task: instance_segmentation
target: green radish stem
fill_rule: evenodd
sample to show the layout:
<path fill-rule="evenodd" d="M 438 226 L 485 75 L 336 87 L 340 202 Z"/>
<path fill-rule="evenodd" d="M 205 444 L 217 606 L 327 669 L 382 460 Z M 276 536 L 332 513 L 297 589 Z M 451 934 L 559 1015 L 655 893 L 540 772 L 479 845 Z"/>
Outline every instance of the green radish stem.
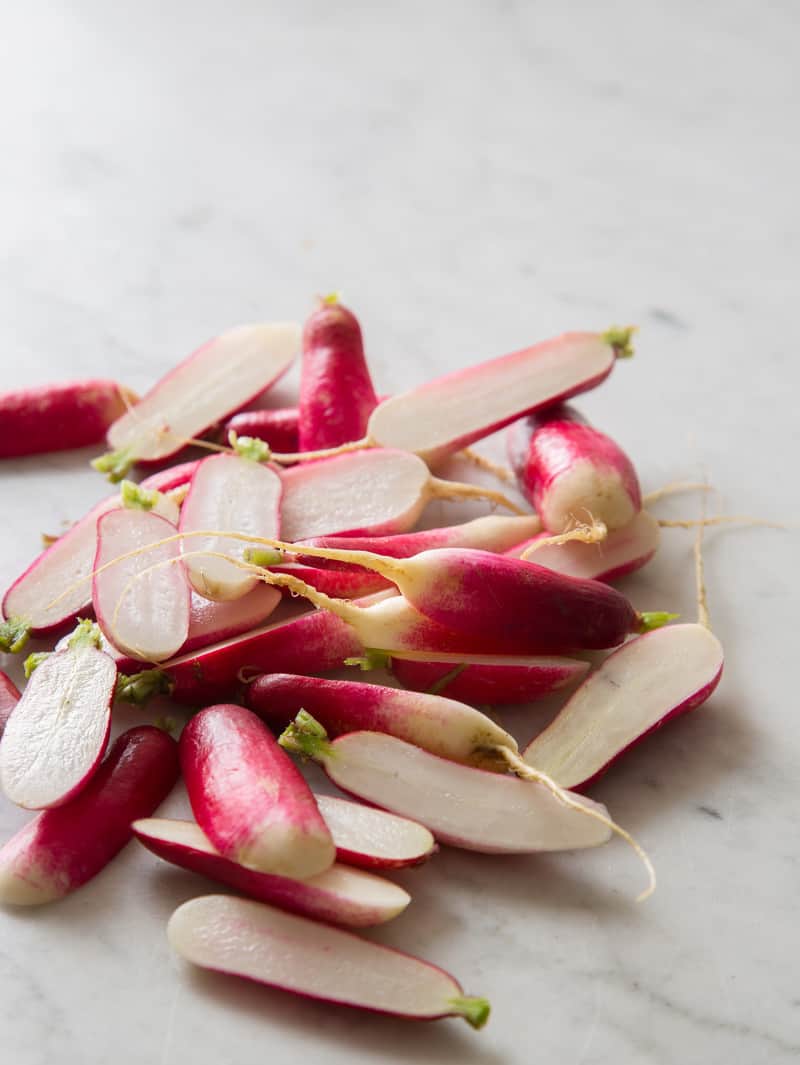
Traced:
<path fill-rule="evenodd" d="M 489 1017 L 491 1008 L 489 1002 L 486 998 L 470 996 L 457 996 L 447 1001 L 446 1005 L 450 1006 L 476 1030 L 481 1029 L 486 1023 Z"/>
<path fill-rule="evenodd" d="M 17 617 L 11 617 L 7 621 L 0 623 L 0 651 L 8 653 L 17 653 L 23 649 L 27 643 L 32 629 L 31 624 L 23 618 Z"/>
<path fill-rule="evenodd" d="M 116 696 L 117 701 L 138 705 L 143 705 L 152 697 L 158 695 L 170 695 L 174 686 L 169 677 L 158 669 L 150 669 L 131 675 L 119 674 L 117 683 Z"/>

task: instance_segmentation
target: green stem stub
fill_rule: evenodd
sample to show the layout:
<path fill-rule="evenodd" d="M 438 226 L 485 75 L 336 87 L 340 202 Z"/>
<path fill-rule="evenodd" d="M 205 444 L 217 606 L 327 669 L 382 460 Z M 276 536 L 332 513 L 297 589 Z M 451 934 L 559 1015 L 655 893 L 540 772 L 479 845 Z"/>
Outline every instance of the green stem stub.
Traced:
<path fill-rule="evenodd" d="M 31 625 L 24 619 L 17 617 L 12 617 L 6 621 L 0 624 L 0 651 L 8 653 L 16 653 L 22 650 L 28 641 L 31 633 Z"/>
<path fill-rule="evenodd" d="M 645 633 L 659 628 L 678 618 L 680 614 L 661 611 L 656 611 L 652 612 L 644 612 L 639 615 L 640 621 L 639 633 Z"/>
<path fill-rule="evenodd" d="M 70 650 L 77 650 L 86 647 L 92 647 L 96 649 L 102 649 L 102 635 L 98 625 L 90 619 L 81 619 L 69 639 L 67 645 Z"/>
<path fill-rule="evenodd" d="M 258 437 L 240 436 L 234 430 L 230 430 L 228 437 L 229 445 L 239 457 L 259 463 L 269 461 L 272 455 L 271 449 L 267 443 Z"/>
<path fill-rule="evenodd" d="M 120 487 L 120 494 L 123 507 L 129 509 L 137 509 L 145 511 L 150 511 L 156 506 L 162 497 L 161 493 L 154 489 L 147 489 L 129 480 L 123 480 Z"/>
<path fill-rule="evenodd" d="M 616 358 L 631 358 L 634 354 L 634 348 L 632 342 L 633 335 L 637 327 L 623 327 L 613 326 L 602 334 L 602 340 L 613 348 Z"/>
<path fill-rule="evenodd" d="M 282 564 L 285 560 L 284 553 L 280 550 L 264 548 L 247 548 L 244 553 L 244 561 L 251 563 L 263 569 Z"/>
<path fill-rule="evenodd" d="M 25 678 L 29 679 L 32 674 L 41 663 L 49 656 L 51 652 L 34 652 L 27 656 L 23 666 Z"/>
<path fill-rule="evenodd" d="M 374 648 L 366 648 L 363 656 L 349 657 L 345 659 L 343 664 L 347 666 L 357 666 L 363 671 L 369 671 L 377 669 L 390 669 L 392 660 L 390 652 L 380 649 Z"/>
<path fill-rule="evenodd" d="M 131 447 L 127 447 L 104 454 L 91 462 L 92 467 L 96 470 L 107 475 L 108 479 L 111 483 L 117 483 L 123 480 L 137 459 Z"/>
<path fill-rule="evenodd" d="M 323 726 L 305 710 L 300 710 L 291 724 L 284 730 L 277 742 L 286 750 L 316 760 L 323 760 L 332 752 L 327 733 Z"/>
<path fill-rule="evenodd" d="M 441 694 L 447 686 L 461 674 L 467 667 L 467 663 L 460 663 L 437 680 L 428 690 L 427 694 L 434 695 Z"/>
<path fill-rule="evenodd" d="M 143 705 L 151 698 L 158 695 L 169 695 L 174 686 L 168 675 L 157 669 L 150 669 L 131 675 L 119 674 L 116 691 L 116 701 L 129 703 L 135 705 Z"/>
<path fill-rule="evenodd" d="M 485 1025 L 490 1015 L 491 1007 L 488 1000 L 482 997 L 458 996 L 448 1001 L 447 1005 L 452 1008 L 453 1012 L 461 1016 L 475 1029 L 480 1029 Z"/>

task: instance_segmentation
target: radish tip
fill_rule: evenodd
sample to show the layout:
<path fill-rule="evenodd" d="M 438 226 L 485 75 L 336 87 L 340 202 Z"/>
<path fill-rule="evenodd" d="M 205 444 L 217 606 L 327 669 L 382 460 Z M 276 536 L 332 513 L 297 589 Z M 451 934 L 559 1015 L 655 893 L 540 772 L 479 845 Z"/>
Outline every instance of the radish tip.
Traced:
<path fill-rule="evenodd" d="M 474 1029 L 481 1029 L 489 1019 L 491 1008 L 490 1003 L 487 998 L 470 996 L 457 996 L 447 1002 L 458 1015 L 462 1016 Z"/>
<path fill-rule="evenodd" d="M 0 651 L 8 653 L 16 653 L 22 650 L 27 643 L 31 633 L 31 624 L 24 619 L 19 617 L 12 617 L 0 624 Z"/>
<path fill-rule="evenodd" d="M 601 339 L 613 348 L 616 358 L 631 358 L 634 354 L 634 349 L 632 343 L 632 336 L 638 327 L 632 326 L 626 327 L 612 326 L 601 335 Z"/>

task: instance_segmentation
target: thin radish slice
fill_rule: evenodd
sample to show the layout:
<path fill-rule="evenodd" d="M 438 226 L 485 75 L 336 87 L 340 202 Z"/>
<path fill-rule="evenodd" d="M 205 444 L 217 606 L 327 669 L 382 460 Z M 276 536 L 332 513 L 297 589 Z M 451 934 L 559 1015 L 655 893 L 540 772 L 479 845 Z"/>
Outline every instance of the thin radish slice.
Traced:
<path fill-rule="evenodd" d="M 299 450 L 299 412 L 297 407 L 246 411 L 241 412 L 226 421 L 219 435 L 219 442 L 227 445 L 230 432 L 234 431 L 237 435 L 259 439 L 268 444 L 273 451 L 282 452 L 293 452 Z"/>
<path fill-rule="evenodd" d="M 701 624 L 680 624 L 647 634 L 626 644 L 609 657 L 575 692 L 552 723 L 525 749 L 524 758 L 527 763 L 550 776 L 563 786 L 571 788 L 588 786 L 628 749 L 671 718 L 695 708 L 707 700 L 718 684 L 723 669 L 723 650 L 715 636 Z"/>
<path fill-rule="evenodd" d="M 255 714 L 241 707 L 223 704 L 207 708 L 191 719 L 180 737 L 181 766 L 192 808 L 199 825 L 222 855 L 251 869 L 287 877 L 309 878 L 332 866 L 335 856 L 335 845 L 310 791 L 302 776 Z"/>
<path fill-rule="evenodd" d="M 96 647 L 99 636 L 96 626 L 85 622 L 80 625 L 67 650 L 48 655 L 33 673 L 16 708 L 8 720 L 0 747 L 0 783 L 7 797 L 18 805 L 30 809 L 43 809 L 58 806 L 69 801 L 89 782 L 105 750 L 110 726 L 110 710 L 118 673 L 113 660 Z"/>
<path fill-rule="evenodd" d="M 98 536 L 92 592 L 94 610 L 104 634 L 117 648 L 136 659 L 147 662 L 158 662 L 171 657 L 185 644 L 188 635 L 190 615 L 190 592 L 187 578 L 180 559 L 180 546 L 177 540 L 159 543 L 175 534 L 175 526 L 153 513 L 125 510 L 115 510 L 101 517 L 97 526 Z"/>
<path fill-rule="evenodd" d="M 165 860 L 215 880 L 263 902 L 318 920 L 355 927 L 366 927 L 384 923 L 399 915 L 411 900 L 407 892 L 391 881 L 337 864 L 316 876 L 301 881 L 253 871 L 220 855 L 197 825 L 192 822 L 154 818 L 136 821 L 133 825 L 134 834 L 148 849 Z"/>
<path fill-rule="evenodd" d="M 421 960 L 361 938 L 353 934 L 279 911 L 261 903 L 224 896 L 207 896 L 187 901 L 172 914 L 166 931 L 171 947 L 183 958 L 201 967 L 240 976 L 308 997 L 414 1019 L 429 1020 L 450 1016 L 462 1016 L 474 1027 L 481 1028 L 488 1018 L 489 1004 L 485 999 L 466 997 L 460 985 L 444 971 Z"/>
<path fill-rule="evenodd" d="M 19 691 L 10 679 L 4 672 L 0 671 L 0 737 L 1 739 L 9 717 L 19 701 L 20 697 Z"/>
<path fill-rule="evenodd" d="M 269 537 L 278 535 L 280 524 L 281 478 L 269 467 L 239 455 L 215 455 L 203 461 L 195 472 L 189 493 L 182 507 L 180 523 L 181 533 L 199 530 L 233 529 L 244 534 Z M 238 599 L 254 589 L 258 581 L 244 569 L 222 558 L 199 554 L 206 551 L 224 555 L 242 561 L 246 550 L 245 543 L 218 536 L 207 536 L 187 541 L 183 549 L 189 554 L 185 563 L 190 582 L 198 594 L 212 600 L 225 601 Z"/>
<path fill-rule="evenodd" d="M 65 805 L 43 812 L 25 826 L 0 849 L 0 902 L 18 905 L 38 905 L 60 898 L 81 886 L 103 869 L 132 837 L 131 821 L 151 815 L 169 793 L 178 777 L 177 745 L 165 732 L 151 726 L 138 726 L 121 735 L 112 746 L 107 757 L 81 794 Z"/>
<path fill-rule="evenodd" d="M 427 860 L 436 851 L 436 843 L 429 830 L 415 821 L 358 802 L 317 794 L 316 801 L 335 842 L 337 861 L 367 869 L 388 869 L 417 865 Z"/>
<path fill-rule="evenodd" d="M 140 402 L 111 426 L 107 439 L 111 452 L 93 464 L 114 479 L 121 478 L 135 461 L 163 459 L 178 452 L 186 443 L 249 402 L 273 383 L 287 370 L 299 348 L 300 330 L 295 323 L 241 325 L 231 329 L 202 346 L 159 381 Z"/>

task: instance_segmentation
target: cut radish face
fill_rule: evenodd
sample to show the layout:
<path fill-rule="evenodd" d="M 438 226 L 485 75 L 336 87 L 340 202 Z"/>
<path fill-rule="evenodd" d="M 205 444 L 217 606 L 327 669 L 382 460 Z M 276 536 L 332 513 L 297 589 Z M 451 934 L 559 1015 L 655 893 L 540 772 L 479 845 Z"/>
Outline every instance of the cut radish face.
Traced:
<path fill-rule="evenodd" d="M 436 849 L 436 843 L 429 830 L 417 822 L 360 803 L 319 794 L 314 797 L 335 842 L 338 861 L 368 869 L 386 869 L 417 865 L 429 858 Z"/>
<path fill-rule="evenodd" d="M 584 787 L 593 781 L 626 750 L 669 719 L 697 707 L 707 699 L 717 686 L 723 667 L 723 650 L 715 636 L 700 624 L 680 624 L 648 634 L 630 642 L 610 656 L 576 691 L 552 723 L 525 749 L 524 758 L 527 763 L 550 776 L 564 787 Z"/>
<path fill-rule="evenodd" d="M 7 721 L 20 698 L 20 694 L 17 688 L 6 674 L 0 671 L 0 739 L 2 737 Z"/>
<path fill-rule="evenodd" d="M 282 485 L 280 477 L 269 467 L 239 456 L 226 454 L 214 456 L 203 461 L 194 475 L 189 493 L 182 507 L 180 523 L 181 532 L 231 529 L 247 535 L 274 537 L 279 534 Z M 209 599 L 222 601 L 238 599 L 254 589 L 259 581 L 245 569 L 219 557 L 203 556 L 201 552 L 212 552 L 243 561 L 247 545 L 243 542 L 215 536 L 193 538 L 184 542 L 184 550 L 188 556 L 185 563 L 191 584 L 199 594 Z"/>
<path fill-rule="evenodd" d="M 95 647 L 99 634 L 95 626 L 82 622 L 67 650 L 48 655 L 33 673 L 17 706 L 8 720 L 0 748 L 0 782 L 7 797 L 17 805 L 30 809 L 44 809 L 66 803 L 88 783 L 105 750 L 110 726 L 110 709 L 118 672 L 113 660 Z"/>
<path fill-rule="evenodd" d="M 149 850 L 168 861 L 225 884 L 252 897 L 286 910 L 319 920 L 356 927 L 365 927 L 384 923 L 399 915 L 408 905 L 411 897 L 401 887 L 385 879 L 336 864 L 314 877 L 301 881 L 253 871 L 220 855 L 196 824 L 186 821 L 159 819 L 146 819 L 133 823 L 134 834 Z"/>
<path fill-rule="evenodd" d="M 84 884 L 104 868 L 132 837 L 131 822 L 138 818 L 149 816 L 168 795 L 178 776 L 177 746 L 165 732 L 151 726 L 139 726 L 126 732 L 115 741 L 107 757 L 83 791 L 68 804 L 44 812 L 26 825 L 0 849 L 0 902 L 17 905 L 37 905 L 60 898 Z"/>
<path fill-rule="evenodd" d="M 137 461 L 162 459 L 176 453 L 189 441 L 246 404 L 277 380 L 288 368 L 299 349 L 300 331 L 294 322 L 238 326 L 229 330 L 202 346 L 159 381 L 140 402 L 111 426 L 107 439 L 112 452 L 93 464 L 117 480 Z"/>
<path fill-rule="evenodd" d="M 179 542 L 158 543 L 176 534 L 175 526 L 154 513 L 126 510 L 115 510 L 101 517 L 97 524 L 98 538 L 92 590 L 94 610 L 104 634 L 117 648 L 136 659 L 147 662 L 159 662 L 172 656 L 185 644 L 188 635 L 190 615 L 190 592 L 186 574 L 180 561 Z M 139 550 L 154 544 L 160 544 L 145 551 Z M 123 558 L 129 552 L 140 552 Z"/>
<path fill-rule="evenodd" d="M 410 956 L 363 939 L 353 934 L 279 911 L 260 903 L 224 896 L 206 896 L 186 902 L 173 913 L 166 930 L 171 947 L 183 958 L 203 968 L 236 975 L 316 999 L 426 1021 L 447 1016 L 462 1016 L 474 1027 L 482 1027 L 488 1018 L 489 1004 L 485 999 L 465 997 L 459 984 L 443 970 Z"/>

